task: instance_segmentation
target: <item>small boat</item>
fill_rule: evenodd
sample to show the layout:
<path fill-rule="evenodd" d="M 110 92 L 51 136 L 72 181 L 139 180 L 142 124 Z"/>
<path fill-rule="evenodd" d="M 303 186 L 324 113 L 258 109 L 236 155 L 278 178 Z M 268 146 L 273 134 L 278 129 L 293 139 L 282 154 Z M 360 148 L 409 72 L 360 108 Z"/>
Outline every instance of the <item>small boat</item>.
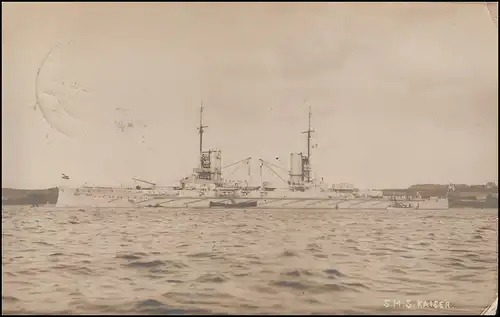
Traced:
<path fill-rule="evenodd" d="M 494 302 L 485 309 L 483 311 L 481 314 L 482 315 L 496 315 L 498 307 L 498 295 Z"/>
<path fill-rule="evenodd" d="M 152 208 L 159 208 L 164 207 L 159 204 L 152 205 L 150 204 L 148 205 L 147 206 L 147 207 Z"/>
<path fill-rule="evenodd" d="M 218 202 L 214 202 L 210 201 L 209 206 L 210 207 L 229 208 L 240 208 L 257 207 L 257 201 L 250 201 L 237 203 L 235 202 L 230 203 Z"/>
<path fill-rule="evenodd" d="M 386 210 L 390 211 L 403 210 L 415 210 L 419 209 L 419 204 L 417 203 L 416 207 L 411 204 L 404 204 L 397 202 L 399 201 L 394 200 L 394 201 L 391 205 L 386 208 Z"/>
<path fill-rule="evenodd" d="M 404 211 L 412 210 L 412 211 L 417 209 L 415 208 L 411 208 L 405 207 L 401 208 L 395 207 L 387 207 L 386 210 L 389 211 L 401 211 L 406 210 Z"/>

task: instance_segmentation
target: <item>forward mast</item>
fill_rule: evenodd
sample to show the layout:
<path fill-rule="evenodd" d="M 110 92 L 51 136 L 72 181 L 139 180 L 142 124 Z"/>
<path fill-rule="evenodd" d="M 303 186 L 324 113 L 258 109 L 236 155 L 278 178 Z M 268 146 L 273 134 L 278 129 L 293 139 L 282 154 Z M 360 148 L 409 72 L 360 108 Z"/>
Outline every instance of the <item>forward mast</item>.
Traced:
<path fill-rule="evenodd" d="M 203 123 L 203 109 L 204 111 L 203 100 L 200 107 L 200 117 L 199 126 L 197 127 L 199 135 L 199 168 L 194 171 L 198 179 L 208 181 L 218 185 L 222 184 L 222 154 L 220 150 L 211 150 L 203 151 L 203 136 L 205 129 L 209 127 Z"/>
<path fill-rule="evenodd" d="M 237 162 L 224 166 L 222 166 L 222 151 L 217 149 L 205 150 L 203 148 L 203 134 L 208 126 L 204 124 L 203 119 L 204 106 L 202 100 L 200 108 L 200 116 L 199 125 L 197 128 L 199 135 L 199 163 L 198 167 L 194 169 L 194 177 L 190 180 L 185 178 L 184 183 L 194 182 L 200 184 L 213 184 L 217 187 L 223 187 L 224 179 L 222 173 L 224 169 L 239 164 L 241 165 L 232 173 L 237 171 L 241 166 L 246 165 L 248 166 L 248 174 L 251 175 L 250 164 L 249 164 L 251 157 L 246 158 Z M 231 176 L 232 174 L 226 176 Z"/>

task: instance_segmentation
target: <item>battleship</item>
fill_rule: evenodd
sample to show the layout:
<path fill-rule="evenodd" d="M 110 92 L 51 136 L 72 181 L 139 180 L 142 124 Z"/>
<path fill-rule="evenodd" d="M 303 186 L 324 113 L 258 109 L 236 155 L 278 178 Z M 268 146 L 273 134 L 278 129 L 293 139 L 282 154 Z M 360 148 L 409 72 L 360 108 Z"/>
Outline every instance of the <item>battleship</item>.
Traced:
<path fill-rule="evenodd" d="M 394 208 L 394 201 L 409 207 L 408 210 L 431 210 L 448 209 L 448 197 L 439 197 L 421 198 L 418 193 L 414 196 L 384 197 L 381 192 L 371 191 L 360 192 L 350 184 L 340 184 L 329 186 L 321 180 L 313 178 L 311 159 L 311 142 L 313 130 L 311 126 L 312 111 L 309 107 L 308 129 L 301 133 L 307 136 L 307 152 L 290 153 L 290 167 L 287 169 L 260 158 L 260 185 L 252 185 L 247 181 L 230 181 L 227 177 L 223 177 L 223 172 L 226 168 L 240 164 L 238 168 L 247 164 L 250 176 L 250 157 L 225 166 L 222 165 L 222 151 L 218 149 L 203 150 L 203 138 L 206 127 L 203 121 L 203 102 L 200 108 L 200 120 L 197 128 L 199 136 L 199 164 L 190 176 L 183 178 L 176 186 L 160 186 L 153 182 L 135 178 L 134 180 L 143 184 L 132 187 L 103 187 L 89 186 L 73 187 L 62 184 L 59 188 L 59 195 L 56 207 L 80 208 L 89 207 L 110 207 L 115 208 L 124 207 L 135 208 L 144 207 L 225 209 L 230 208 L 253 209 L 349 209 L 390 210 Z M 280 188 L 263 179 L 263 168 L 267 169 L 284 183 Z M 288 174 L 288 178 L 279 174 L 277 168 Z M 63 182 L 67 182 L 70 178 L 63 173 Z"/>

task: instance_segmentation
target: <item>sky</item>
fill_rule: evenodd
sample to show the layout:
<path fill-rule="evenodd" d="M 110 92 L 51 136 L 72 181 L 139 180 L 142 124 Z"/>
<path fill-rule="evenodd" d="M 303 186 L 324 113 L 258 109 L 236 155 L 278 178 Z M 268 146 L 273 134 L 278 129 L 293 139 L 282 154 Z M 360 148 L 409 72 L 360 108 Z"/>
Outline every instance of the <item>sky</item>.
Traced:
<path fill-rule="evenodd" d="M 253 158 L 249 168 L 235 173 L 232 178 L 251 177 L 252 182 L 259 182 L 259 157 L 288 169 L 290 152 L 305 152 L 308 111 L 312 109 L 313 144 L 312 157 L 314 175 L 328 183 L 349 182 L 360 188 L 399 188 L 418 183 L 460 183 L 479 184 L 495 180 L 498 173 L 498 30 L 485 5 L 458 3 L 59 3 L 2 3 L 2 187 L 25 188 L 43 188 L 61 185 L 61 173 L 69 174 L 72 185 L 108 185 L 133 184 L 132 176 L 170 186 L 189 174 L 198 163 L 198 137 L 199 107 L 203 99 L 206 129 L 204 147 L 222 149 L 224 165 L 249 157 Z M 264 168 L 263 178 L 277 185 L 282 183 Z"/>

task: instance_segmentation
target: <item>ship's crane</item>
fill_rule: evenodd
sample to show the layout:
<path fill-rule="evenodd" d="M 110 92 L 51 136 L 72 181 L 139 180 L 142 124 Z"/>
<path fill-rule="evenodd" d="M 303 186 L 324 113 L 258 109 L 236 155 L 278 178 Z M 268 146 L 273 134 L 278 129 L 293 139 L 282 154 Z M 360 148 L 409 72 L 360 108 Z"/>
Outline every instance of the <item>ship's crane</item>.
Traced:
<path fill-rule="evenodd" d="M 258 159 L 261 163 L 260 167 L 261 179 L 262 177 L 262 167 L 264 166 L 272 172 L 276 177 L 280 179 L 284 182 L 287 183 L 287 180 L 286 180 L 277 173 L 272 167 L 285 171 L 288 175 L 289 171 L 288 170 L 284 168 L 274 164 L 266 161 L 262 159 Z"/>
<path fill-rule="evenodd" d="M 241 164 L 240 166 L 239 166 L 232 172 L 228 175 L 225 177 L 227 178 L 231 176 L 235 173 L 243 166 L 246 164 L 248 165 L 248 171 L 249 177 L 251 174 L 251 169 L 250 165 L 251 157 L 249 157 L 244 159 L 227 165 L 222 167 L 223 172 L 226 168 L 242 163 Z"/>
<path fill-rule="evenodd" d="M 132 179 L 135 181 L 141 182 L 152 186 L 156 186 L 156 183 L 154 183 L 140 179 L 133 177 Z"/>

